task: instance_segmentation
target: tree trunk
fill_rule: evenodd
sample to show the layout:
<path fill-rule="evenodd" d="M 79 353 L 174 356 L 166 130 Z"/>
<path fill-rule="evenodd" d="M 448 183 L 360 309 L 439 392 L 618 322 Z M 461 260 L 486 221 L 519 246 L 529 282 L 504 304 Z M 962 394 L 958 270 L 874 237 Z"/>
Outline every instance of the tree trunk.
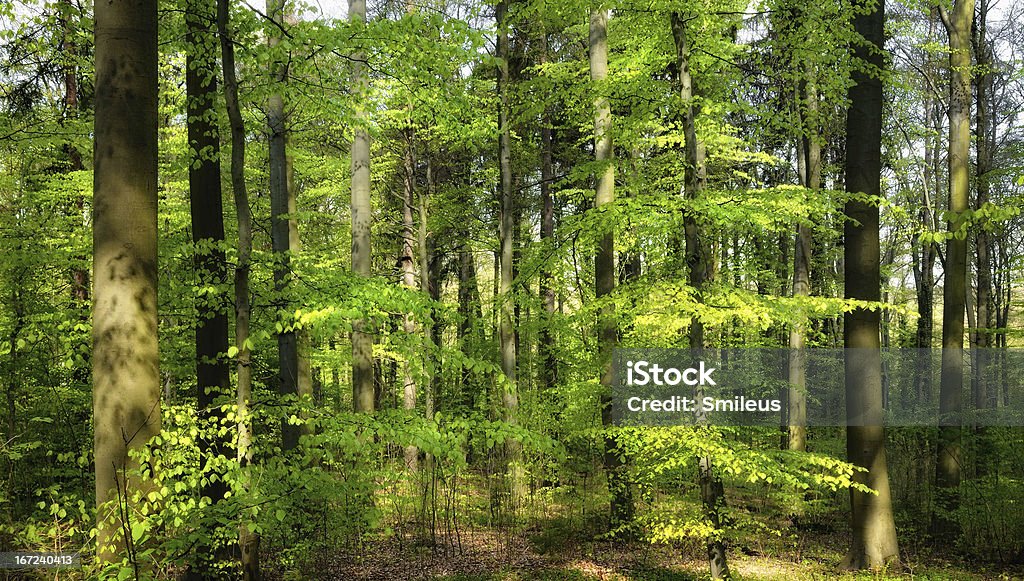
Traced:
<path fill-rule="evenodd" d="M 947 512 L 958 507 L 961 458 L 961 395 L 964 369 L 963 348 L 967 274 L 967 249 L 966 226 L 963 214 L 968 209 L 970 158 L 971 59 L 970 26 L 974 11 L 974 0 L 957 0 L 950 15 L 940 5 L 940 13 L 949 37 L 949 67 L 950 71 L 948 177 L 950 218 L 948 225 L 951 236 L 947 242 L 943 296 L 942 355 L 940 387 L 940 426 L 936 470 L 937 510 L 932 519 L 933 533 L 945 536 L 954 536 L 957 526 Z"/>
<path fill-rule="evenodd" d="M 806 360 L 805 346 L 806 340 L 806 321 L 799 321 L 792 326 L 789 337 L 789 359 L 788 380 L 791 386 L 787 396 L 788 414 L 788 449 L 801 451 L 806 450 L 807 429 Z M 798 137 L 803 143 L 802 149 L 804 156 L 802 184 L 816 196 L 821 186 L 821 143 L 818 130 L 818 102 L 815 73 L 812 65 L 807 65 L 807 78 L 802 90 L 806 104 L 807 118 L 800 121 L 803 134 Z M 794 250 L 793 297 L 808 297 L 810 293 L 810 270 L 812 246 L 811 227 L 801 223 L 797 228 Z"/>
<path fill-rule="evenodd" d="M 136 468 L 136 462 L 129 459 L 128 450 L 140 448 L 160 430 L 160 384 L 157 344 L 157 147 L 158 105 L 157 6 L 155 0 L 131 2 L 100 2 L 95 5 L 95 118 L 94 201 L 93 388 L 97 523 L 97 558 L 104 563 L 127 557 L 136 562 L 132 543 L 121 535 L 120 528 L 127 525 L 119 511 L 133 494 L 146 486 L 129 480 L 127 473 Z"/>
<path fill-rule="evenodd" d="M 845 567 L 856 569 L 881 567 L 899 559 L 891 502 L 885 444 L 880 343 L 880 316 L 878 310 L 858 308 L 844 316 L 843 332 L 846 351 L 845 372 L 847 419 L 847 454 L 849 462 L 867 471 L 854 473 L 854 480 L 877 492 L 872 494 L 851 489 L 851 547 L 844 560 Z M 854 74 L 854 84 L 848 92 L 851 103 L 847 118 L 846 191 L 878 196 L 880 192 L 882 119 L 882 82 L 877 75 L 859 71 Z M 878 206 L 859 200 L 849 200 L 845 209 L 847 220 L 844 227 L 845 298 L 878 302 L 881 298 L 879 219 Z M 868 13 L 855 16 L 855 29 L 867 42 L 868 47 L 857 43 L 854 53 L 856 57 L 880 69 L 884 66 L 882 50 L 883 40 L 884 2 L 878 1 Z"/>
<path fill-rule="evenodd" d="M 543 307 L 543 320 L 538 338 L 541 367 L 540 380 L 542 389 L 547 390 L 555 386 L 558 379 L 557 359 L 555 354 L 553 337 L 551 331 L 552 320 L 555 313 L 555 292 L 550 259 L 546 259 L 540 275 L 539 292 Z M 551 190 L 553 177 L 553 141 L 550 110 L 545 109 L 542 118 L 540 131 L 541 213 L 540 235 L 542 247 L 545 252 L 552 253 L 554 248 L 554 205 Z M 541 32 L 542 47 L 540 63 L 545 64 L 548 60 L 548 44 L 546 31 Z"/>
<path fill-rule="evenodd" d="M 220 139 L 215 106 L 217 94 L 215 40 L 215 16 L 211 6 L 199 0 L 190 0 L 186 5 L 186 42 L 189 49 L 186 59 L 187 129 L 190 153 L 189 174 L 189 189 L 192 238 L 196 246 L 193 258 L 196 284 L 201 288 L 217 288 L 227 285 L 227 270 L 223 244 L 225 240 L 220 169 Z M 199 440 L 200 456 L 205 460 L 224 454 L 229 444 L 226 437 L 220 435 L 220 425 L 224 418 L 221 405 L 231 389 L 229 367 L 226 355 L 228 348 L 228 317 L 225 297 L 214 291 L 198 296 L 196 300 L 197 320 L 195 332 L 197 383 L 197 408 L 200 425 L 205 432 Z M 202 487 L 201 494 L 216 503 L 224 499 L 228 489 L 222 473 Z M 198 566 L 204 571 L 210 568 L 208 559 L 221 560 L 227 557 L 225 550 L 200 545 L 193 554 L 198 556 Z"/>
<path fill-rule="evenodd" d="M 413 135 L 409 130 L 405 134 L 405 148 L 403 156 L 403 227 L 400 242 L 399 266 L 402 276 L 402 284 L 408 289 L 416 289 L 416 266 L 412 243 L 418 238 L 414 230 L 413 208 L 415 192 L 415 162 L 413 149 Z M 406 357 L 403 367 L 403 407 L 410 415 L 416 412 L 417 387 L 412 366 L 412 357 Z M 412 472 L 417 469 L 419 451 L 415 445 L 407 445 L 404 451 L 405 467 Z M 416 332 L 416 323 L 411 314 L 407 313 L 403 315 L 403 331 L 410 336 Z M 420 276 L 426 277 L 425 270 Z"/>
<path fill-rule="evenodd" d="M 698 142 L 695 122 L 698 111 L 694 103 L 696 94 L 690 69 L 690 40 L 686 25 L 691 16 L 673 12 L 671 16 L 671 26 L 676 53 L 680 98 L 683 104 L 684 157 L 685 169 L 683 192 L 685 200 L 697 200 L 704 186 L 703 144 Z M 698 480 L 706 519 L 714 531 L 707 539 L 707 555 L 712 579 L 726 579 L 731 578 L 726 556 L 725 545 L 719 533 L 722 525 L 721 510 L 724 504 L 724 489 L 720 479 L 713 469 L 712 458 L 702 455 L 698 460 Z M 689 265 L 689 282 L 695 291 L 698 302 L 703 300 L 702 293 L 712 267 L 712 262 L 702 229 L 693 212 L 686 209 L 683 214 L 685 250 L 685 264 Z M 698 316 L 694 315 L 690 322 L 688 332 L 690 349 L 699 354 L 704 348 L 704 327 Z M 695 396 L 698 401 L 704 397 L 699 387 Z"/>
<path fill-rule="evenodd" d="M 361 105 L 356 112 L 357 124 L 351 149 L 351 172 L 352 267 L 355 274 L 368 279 L 371 275 L 371 235 L 370 138 L 364 125 L 367 121 L 367 114 Z M 352 342 L 352 354 L 353 409 L 357 412 L 373 412 L 375 405 L 374 375 L 373 368 L 373 334 L 366 321 L 360 320 L 353 323 Z M 352 56 L 352 82 L 357 96 L 365 93 L 367 82 L 365 78 L 366 58 L 364 50 L 359 49 Z M 349 0 L 349 19 L 359 26 L 366 26 L 366 0 Z"/>
<path fill-rule="evenodd" d="M 996 128 L 989 106 L 993 86 L 992 59 L 991 48 L 987 39 L 987 19 L 989 8 L 989 0 L 980 0 L 974 22 L 972 38 L 978 73 L 975 79 L 976 95 L 976 158 L 975 173 L 976 195 L 975 209 L 983 209 L 989 203 L 991 187 L 989 174 L 993 168 Z M 983 371 L 978 363 L 991 361 L 987 352 L 993 343 L 993 313 L 994 309 L 992 271 L 993 264 L 988 231 L 983 223 L 975 232 L 977 283 L 976 297 L 975 349 L 973 353 L 972 384 L 974 398 L 973 407 L 977 410 L 990 408 L 999 399 L 991 393 L 990 374 Z M 992 444 L 984 427 L 975 425 L 977 451 L 974 463 L 977 476 L 988 474 L 992 452 Z"/>
<path fill-rule="evenodd" d="M 249 279 L 252 244 L 252 219 L 245 178 L 245 127 L 238 100 L 238 85 L 236 77 L 233 38 L 230 29 L 230 11 L 229 0 L 217 0 L 218 31 L 220 39 L 226 106 L 231 132 L 231 181 L 238 226 L 238 261 L 234 277 L 235 321 L 235 342 L 238 349 L 237 360 L 237 458 L 243 469 L 252 462 L 252 429 L 249 410 L 252 393 L 251 351 L 248 344 L 251 309 L 249 294 Z M 252 532 L 245 523 L 239 528 L 239 542 L 243 579 L 247 581 L 258 581 L 261 577 L 259 562 L 259 535 Z M 244 476 L 243 486 L 247 491 L 250 486 L 249 478 Z"/>
<path fill-rule="evenodd" d="M 630 486 L 616 441 L 609 431 L 612 426 L 611 391 L 613 382 L 612 355 L 618 341 L 614 305 L 610 302 L 600 308 L 598 315 L 597 334 L 601 387 L 601 416 L 605 434 L 603 460 L 611 497 L 610 512 L 610 527 L 613 532 L 633 520 L 634 509 Z M 603 93 L 606 89 L 603 84 L 608 75 L 607 44 L 607 9 L 591 11 L 589 25 L 589 57 L 590 75 L 598 95 L 594 100 L 594 148 L 596 161 L 603 165 L 598 176 L 595 197 L 595 209 L 614 203 L 614 152 L 611 132 L 612 118 L 609 100 Z M 595 259 L 595 296 L 599 300 L 613 293 L 615 283 L 614 228 L 608 227 L 600 239 Z"/>
<path fill-rule="evenodd" d="M 419 218 L 417 242 L 420 258 L 420 270 L 421 274 L 420 285 L 421 291 L 437 303 L 441 301 L 442 267 L 442 256 L 436 251 L 434 238 L 428 227 L 428 211 L 429 203 L 435 193 L 436 184 L 433 164 L 429 155 L 426 157 L 426 191 L 419 194 Z M 427 334 L 429 344 L 435 354 L 432 358 L 433 367 L 430 371 L 424 395 L 424 414 L 427 419 L 433 419 L 436 411 L 443 365 L 441 347 L 444 323 L 438 313 L 432 309 L 431 314 L 432 324 Z"/>
<path fill-rule="evenodd" d="M 496 54 L 499 63 L 497 89 L 498 93 L 499 159 L 499 202 L 500 278 L 496 301 L 500 309 L 498 325 L 500 358 L 501 366 L 506 382 L 502 391 L 503 419 L 509 423 L 517 422 L 518 405 L 517 360 L 514 321 L 515 299 L 513 294 L 515 231 L 517 227 L 511 163 L 511 131 L 509 117 L 509 25 L 507 21 L 508 0 L 500 0 L 496 8 L 498 34 Z M 504 453 L 509 472 L 511 500 L 515 505 L 522 494 L 522 468 L 520 464 L 521 451 L 519 442 L 507 439 Z"/>
<path fill-rule="evenodd" d="M 271 206 L 271 228 L 272 248 L 275 256 L 273 276 L 275 289 L 277 310 L 282 314 L 290 312 L 290 306 L 285 296 L 290 278 L 291 227 L 286 216 L 289 211 L 289 185 L 287 151 L 287 121 L 285 115 L 283 96 L 280 92 L 282 85 L 287 82 L 288 68 L 281 55 L 275 55 L 270 67 L 271 81 L 277 86 L 269 98 L 267 108 L 269 134 L 269 190 Z M 278 393 L 283 396 L 297 393 L 298 381 L 298 351 L 296 333 L 292 330 L 283 330 L 277 334 L 279 364 Z M 284 0 L 267 0 L 266 11 L 269 18 L 276 24 L 268 38 L 268 43 L 272 51 L 280 42 L 280 27 L 284 26 Z M 298 427 L 290 424 L 286 419 L 281 419 L 282 449 L 287 450 L 293 449 L 298 445 L 299 432 Z"/>

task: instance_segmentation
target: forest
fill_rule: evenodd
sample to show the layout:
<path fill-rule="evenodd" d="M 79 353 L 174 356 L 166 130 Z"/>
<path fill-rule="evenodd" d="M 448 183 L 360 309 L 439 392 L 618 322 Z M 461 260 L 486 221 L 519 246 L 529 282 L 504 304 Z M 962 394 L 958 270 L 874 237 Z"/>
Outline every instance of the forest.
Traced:
<path fill-rule="evenodd" d="M 11 0 L 0 7 L 0 579 L 324 579 L 561 580 L 1024 579 L 1024 3 L 1019 0 L 318 0 Z M 675 395 L 701 397 L 716 368 L 753 361 L 742 374 L 774 402 L 760 424 L 715 420 L 715 414 L 643 423 L 623 420 L 622 372 L 632 381 L 658 353 L 701 361 Z"/>

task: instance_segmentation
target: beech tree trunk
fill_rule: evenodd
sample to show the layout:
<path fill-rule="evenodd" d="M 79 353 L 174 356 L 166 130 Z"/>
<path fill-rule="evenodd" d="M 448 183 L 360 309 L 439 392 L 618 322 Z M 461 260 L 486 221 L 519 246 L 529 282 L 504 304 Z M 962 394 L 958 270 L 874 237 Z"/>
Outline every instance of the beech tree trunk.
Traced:
<path fill-rule="evenodd" d="M 690 52 L 691 42 L 686 24 L 691 17 L 674 11 L 671 15 L 671 27 L 675 46 L 680 96 L 683 106 L 684 155 L 685 167 L 683 194 L 686 200 L 696 200 L 703 189 L 705 177 L 703 144 L 698 141 L 695 122 L 698 110 L 694 102 L 696 93 L 690 68 Z M 718 532 L 722 527 L 721 510 L 724 504 L 724 488 L 720 479 L 714 471 L 712 460 L 709 456 L 700 456 L 698 460 L 698 480 L 706 519 L 715 532 L 708 537 L 706 546 L 711 579 L 730 579 L 731 575 L 728 565 L 724 542 Z M 710 280 L 713 263 L 704 234 L 695 214 L 689 210 L 685 210 L 683 215 L 685 250 L 685 264 L 689 265 L 689 281 L 695 292 L 699 303 L 703 300 L 702 293 L 706 282 Z M 689 325 L 688 335 L 691 352 L 700 353 L 704 350 L 704 324 L 695 313 Z M 699 387 L 695 397 L 699 402 L 704 396 Z"/>
<path fill-rule="evenodd" d="M 805 345 L 807 321 L 799 321 L 793 325 L 789 335 L 789 363 L 788 376 L 791 387 L 787 396 L 788 449 L 801 451 L 806 450 L 807 429 L 806 359 Z M 815 72 L 811 65 L 807 65 L 807 79 L 802 89 L 807 115 L 800 122 L 803 134 L 797 138 L 802 140 L 803 166 L 802 185 L 816 194 L 821 186 L 821 142 L 818 131 L 818 102 Z M 810 293 L 810 270 L 812 247 L 812 237 L 810 225 L 800 224 L 797 228 L 794 250 L 794 264 L 792 292 L 794 297 L 808 297 Z"/>
<path fill-rule="evenodd" d="M 416 289 L 416 265 L 413 249 L 413 243 L 418 237 L 415 231 L 413 208 L 415 192 L 415 162 L 413 150 L 413 136 L 411 130 L 405 134 L 406 140 L 403 161 L 403 227 L 400 240 L 399 265 L 402 277 L 402 285 L 409 289 Z M 411 358 L 407 358 L 403 365 L 403 408 L 413 414 L 416 408 L 417 390 Z M 404 458 L 407 469 L 414 472 L 417 468 L 419 450 L 414 444 L 405 447 Z M 411 314 L 405 313 L 403 317 L 403 331 L 410 335 L 416 332 L 416 323 Z M 426 273 L 422 271 L 421 276 L 426 277 Z"/>
<path fill-rule="evenodd" d="M 899 559 L 891 502 L 883 420 L 882 366 L 880 348 L 880 315 L 878 310 L 859 308 L 844 314 L 845 374 L 847 417 L 847 456 L 849 462 L 867 471 L 854 473 L 854 481 L 871 488 L 876 495 L 851 489 L 851 545 L 843 564 L 850 569 L 878 568 Z M 847 118 L 846 187 L 847 192 L 879 196 L 881 191 L 882 81 L 875 73 L 857 71 L 854 75 L 855 84 L 849 89 L 850 107 Z M 876 302 L 881 300 L 879 213 L 877 205 L 854 199 L 846 203 L 844 232 L 845 298 Z M 868 47 L 858 43 L 853 51 L 856 57 L 880 69 L 884 66 L 882 51 L 883 42 L 884 2 L 877 1 L 869 12 L 855 16 L 855 30 L 867 41 Z M 867 0 L 862 0 L 860 4 L 871 5 Z"/>
<path fill-rule="evenodd" d="M 200 287 L 224 287 L 227 282 L 227 268 L 223 244 L 225 240 L 220 169 L 220 139 L 215 106 L 217 91 L 215 20 L 214 7 L 201 0 L 189 0 L 185 10 L 187 55 L 186 60 L 187 130 L 190 153 L 189 174 L 189 189 L 192 238 L 196 246 L 193 258 L 196 284 Z M 224 415 L 220 407 L 231 388 L 229 367 L 226 355 L 228 348 L 228 319 L 226 298 L 215 292 L 196 297 L 197 322 L 195 332 L 197 383 L 197 408 L 200 424 L 206 432 L 199 440 L 200 455 L 205 459 L 217 458 L 227 450 L 227 437 L 218 434 Z M 222 470 L 215 468 L 217 478 L 210 478 L 200 492 L 214 503 L 224 500 L 227 489 Z M 193 554 L 198 558 L 192 566 L 204 571 L 210 568 L 210 559 L 219 560 L 228 557 L 225 548 L 214 549 L 201 543 Z M 192 577 L 196 577 L 199 571 L 193 571 Z"/>
<path fill-rule="evenodd" d="M 602 424 L 606 431 L 603 458 L 611 498 L 610 511 L 610 527 L 613 531 L 631 522 L 634 514 L 632 495 L 616 440 L 608 431 L 612 426 L 611 393 L 613 381 L 612 358 L 618 339 L 618 334 L 613 303 L 608 303 L 600 308 L 598 315 L 597 334 L 600 368 Z M 591 11 L 589 25 L 589 63 L 591 80 L 595 83 L 598 96 L 594 100 L 594 140 L 595 160 L 603 165 L 597 178 L 595 197 L 595 208 L 599 209 L 614 202 L 614 152 L 611 132 L 612 120 L 611 108 L 603 84 L 608 74 L 607 9 Z M 595 257 L 595 293 L 598 301 L 615 291 L 615 263 L 614 230 L 609 227 L 601 237 Z"/>
<path fill-rule="evenodd" d="M 498 292 L 496 298 L 500 309 L 498 325 L 500 361 L 506 384 L 502 390 L 503 419 L 509 423 L 517 423 L 518 397 L 516 335 L 514 323 L 515 299 L 513 295 L 516 214 L 511 163 L 511 132 L 509 117 L 509 88 L 510 80 L 509 65 L 508 0 L 500 0 L 496 8 L 498 35 L 496 50 L 498 61 L 498 115 L 499 137 L 498 151 L 499 163 L 499 235 L 500 247 Z M 513 440 L 507 440 L 504 453 L 510 481 L 510 498 L 515 506 L 522 495 L 521 445 Z"/>
<path fill-rule="evenodd" d="M 288 291 L 291 269 L 291 227 L 286 216 L 289 212 L 289 172 L 287 154 L 287 125 L 281 88 L 287 82 L 288 65 L 281 55 L 276 55 L 270 66 L 271 81 L 277 86 L 268 101 L 267 112 L 269 134 L 269 190 L 271 206 L 271 236 L 275 262 L 273 276 L 277 298 L 275 306 L 282 313 L 290 313 L 290 305 L 284 296 Z M 295 331 L 287 329 L 277 333 L 279 364 L 278 393 L 283 396 L 298 393 L 298 345 Z M 280 42 L 280 30 L 284 25 L 284 0 L 267 0 L 266 7 L 267 16 L 278 26 L 271 28 L 272 32 L 267 39 L 272 52 Z M 297 427 L 282 418 L 281 425 L 283 450 L 290 450 L 297 447 L 300 431 Z"/>
<path fill-rule="evenodd" d="M 371 237 L 370 138 L 364 124 L 368 118 L 361 105 L 356 112 L 357 124 L 351 149 L 351 171 L 352 269 L 357 275 L 367 278 L 371 277 Z M 374 373 L 373 368 L 373 334 L 366 321 L 354 322 L 352 336 L 352 354 L 353 410 L 359 412 L 373 412 L 375 407 Z M 352 81 L 356 95 L 364 94 L 366 86 L 365 74 L 366 62 L 365 52 L 360 49 L 352 55 Z M 349 0 L 349 19 L 363 27 L 366 22 L 366 0 Z"/>
<path fill-rule="evenodd" d="M 157 6 L 156 0 L 98 2 L 95 7 L 95 109 L 93 246 L 94 250 L 93 337 L 93 408 L 97 519 L 97 557 L 101 563 L 135 556 L 133 544 L 121 534 L 123 512 L 118 509 L 134 492 L 145 489 L 145 481 L 130 478 L 128 473 L 137 467 L 127 451 L 141 447 L 160 430 L 160 386 L 157 344 L 157 141 L 158 113 Z"/>
<path fill-rule="evenodd" d="M 540 275 L 539 292 L 543 307 L 543 319 L 538 338 L 538 349 L 541 361 L 540 381 L 542 389 L 551 389 L 557 382 L 558 378 L 557 359 L 555 354 L 551 326 L 556 307 L 555 302 L 555 290 L 552 283 L 552 276 L 549 261 L 545 261 Z M 551 190 L 553 178 L 553 140 L 550 111 L 546 109 L 542 117 L 540 132 L 540 178 L 541 212 L 540 236 L 543 248 L 548 252 L 553 251 L 554 239 L 554 205 Z M 545 64 L 548 59 L 547 31 L 542 31 L 541 36 L 542 44 L 540 63 Z"/>
<path fill-rule="evenodd" d="M 252 394 L 251 350 L 248 345 L 251 308 L 249 293 L 249 278 L 251 266 L 252 236 L 252 220 L 245 177 L 246 133 L 238 99 L 238 85 L 236 77 L 233 38 L 230 27 L 230 0 L 217 0 L 217 20 L 221 51 L 225 99 L 231 135 L 231 165 L 230 169 L 233 197 L 238 226 L 238 256 L 234 279 L 235 319 L 235 342 L 238 349 L 236 370 L 237 380 L 237 459 L 244 468 L 252 462 L 252 429 L 250 417 L 250 405 Z M 243 523 L 239 529 L 239 542 L 243 579 L 247 581 L 258 581 L 261 577 L 259 562 L 259 535 L 253 532 Z M 247 490 L 250 485 L 247 475 L 243 485 Z"/>
<path fill-rule="evenodd" d="M 970 161 L 971 59 L 970 28 L 974 10 L 974 0 L 957 0 L 950 14 L 940 6 L 940 15 L 949 36 L 949 65 L 950 73 L 948 167 L 949 208 L 950 216 L 948 226 L 951 236 L 947 242 L 943 296 L 942 355 L 940 387 L 940 422 L 936 469 L 937 499 L 932 521 L 933 533 L 948 537 L 955 534 L 957 526 L 948 513 L 959 505 L 958 491 L 961 475 L 961 404 L 964 367 L 963 353 L 967 274 L 967 231 L 963 213 L 968 210 Z"/>

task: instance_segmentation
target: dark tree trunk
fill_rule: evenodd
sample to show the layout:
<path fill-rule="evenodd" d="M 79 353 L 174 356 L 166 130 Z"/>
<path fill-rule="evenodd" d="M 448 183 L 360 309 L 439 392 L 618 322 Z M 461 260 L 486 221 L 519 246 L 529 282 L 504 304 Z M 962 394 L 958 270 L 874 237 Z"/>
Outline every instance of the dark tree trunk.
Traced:
<path fill-rule="evenodd" d="M 186 39 L 189 50 L 186 60 L 187 129 L 190 153 L 189 189 L 192 237 L 196 247 L 193 259 L 196 284 L 200 287 L 223 287 L 228 283 L 224 246 L 225 239 L 220 168 L 220 139 L 215 106 L 217 91 L 215 14 L 212 6 L 197 0 L 189 0 L 185 7 Z M 197 322 L 195 332 L 197 383 L 197 409 L 202 432 L 199 445 L 203 459 L 215 458 L 227 451 L 228 439 L 219 433 L 224 414 L 220 408 L 231 389 L 229 366 L 226 356 L 228 348 L 228 302 L 218 293 L 208 293 L 196 298 Z M 204 572 L 212 569 L 210 561 L 226 560 L 229 554 L 226 547 L 215 548 L 201 542 L 194 553 L 198 557 L 188 578 L 203 578 Z M 208 479 L 200 492 L 214 503 L 222 501 L 228 489 L 222 473 Z M 210 531 L 202 537 L 211 540 L 214 535 Z"/>
<path fill-rule="evenodd" d="M 541 210 L 540 239 L 545 252 L 554 252 L 554 205 L 551 191 L 553 178 L 553 143 L 552 118 L 549 110 L 545 110 L 541 122 L 540 134 Z M 545 260 L 541 273 L 539 287 L 540 296 L 543 306 L 543 320 L 540 328 L 539 341 L 539 352 L 541 360 L 541 369 L 540 378 L 542 389 L 550 389 L 558 382 L 558 366 L 551 329 L 552 319 L 555 313 L 555 290 L 552 283 L 551 260 Z M 548 61 L 547 31 L 541 31 L 542 49 L 540 60 L 542 65 Z"/>
<path fill-rule="evenodd" d="M 843 332 L 846 351 L 845 372 L 847 416 L 847 456 L 849 462 L 867 471 L 855 473 L 854 480 L 878 492 L 871 494 L 851 489 L 851 545 L 843 564 L 851 569 L 878 568 L 899 559 L 891 502 L 883 422 L 882 369 L 880 347 L 880 315 L 878 310 L 859 308 L 844 315 Z M 882 82 L 878 75 L 857 71 L 854 76 L 855 84 L 848 90 L 851 103 L 847 118 L 846 191 L 877 196 L 881 194 Z M 845 298 L 876 302 L 881 300 L 879 213 L 877 205 L 854 199 L 846 203 L 844 232 Z M 870 46 L 856 45 L 854 56 L 881 69 L 884 65 L 881 49 L 883 44 L 884 2 L 879 1 L 868 13 L 855 16 L 855 28 Z"/>
<path fill-rule="evenodd" d="M 189 174 L 189 189 L 192 237 L 195 245 L 194 264 L 196 284 L 201 288 L 224 287 L 227 283 L 227 271 L 223 245 L 225 241 L 220 170 L 220 140 L 214 103 L 217 95 L 215 40 L 215 16 L 211 5 L 197 0 L 188 0 L 185 15 L 189 50 L 186 60 L 187 129 L 190 153 Z M 227 301 L 218 293 L 208 293 L 196 298 L 197 323 L 195 331 L 198 417 L 204 434 L 198 441 L 202 458 L 213 458 L 225 452 L 228 444 L 227 439 L 218 435 L 224 415 L 220 407 L 231 388 L 228 362 L 226 358 L 228 347 L 228 328 Z M 223 500 L 227 489 L 223 475 L 218 475 L 202 487 L 201 494 L 210 498 L 213 503 Z M 197 553 L 202 571 L 210 568 L 207 559 L 227 557 L 223 549 L 211 551 L 210 547 L 199 546 Z"/>

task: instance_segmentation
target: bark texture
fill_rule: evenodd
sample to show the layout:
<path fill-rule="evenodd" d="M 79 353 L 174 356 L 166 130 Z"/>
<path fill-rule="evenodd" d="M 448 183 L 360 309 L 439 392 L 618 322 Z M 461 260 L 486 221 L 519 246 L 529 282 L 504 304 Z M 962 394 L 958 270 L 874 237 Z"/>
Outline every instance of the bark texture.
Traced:
<path fill-rule="evenodd" d="M 878 493 L 870 494 L 851 489 L 851 546 L 843 562 L 850 569 L 879 568 L 899 559 L 891 501 L 883 422 L 882 368 L 880 346 L 880 315 L 878 310 L 859 308 L 844 315 L 845 373 L 847 417 L 847 460 L 867 471 L 855 473 L 854 480 Z M 847 119 L 846 188 L 848 192 L 876 196 L 880 195 L 882 118 L 882 82 L 876 72 L 857 71 L 854 76 L 855 83 L 849 90 L 851 105 Z M 876 302 L 881 300 L 879 214 L 878 205 L 856 199 L 846 202 L 845 213 L 848 219 L 844 226 L 845 298 Z M 883 43 L 884 2 L 879 1 L 871 7 L 870 12 L 858 14 L 855 19 L 855 29 L 868 43 L 856 45 L 855 56 L 880 69 L 884 64 L 881 50 Z"/>
<path fill-rule="evenodd" d="M 600 85 L 608 76 L 607 9 L 591 11 L 589 30 L 589 62 L 591 79 L 597 86 L 598 97 L 594 99 L 594 140 L 595 160 L 603 165 L 597 178 L 595 206 L 598 210 L 614 202 L 614 155 L 612 133 L 612 115 L 609 100 L 602 94 L 604 87 Z M 616 440 L 606 430 L 603 459 L 611 497 L 610 512 L 610 526 L 613 531 L 631 522 L 634 514 L 632 495 Z M 613 379 L 612 356 L 618 340 L 618 334 L 613 303 L 609 302 L 601 307 L 598 317 L 597 333 L 602 391 L 601 406 L 602 425 L 608 430 L 612 426 L 611 393 Z M 595 294 L 598 300 L 608 297 L 615 289 L 615 268 L 614 229 L 609 226 L 600 239 L 595 258 Z"/>
<path fill-rule="evenodd" d="M 357 111 L 357 124 L 351 149 L 351 170 L 352 268 L 356 275 L 368 278 L 371 276 L 371 245 L 370 136 L 363 125 L 367 117 L 361 106 Z M 360 320 L 353 325 L 352 342 L 352 352 L 353 410 L 359 412 L 373 412 L 375 407 L 373 359 L 373 334 L 366 321 Z M 358 49 L 352 56 L 352 81 L 357 95 L 364 93 L 366 86 L 365 74 L 366 58 L 364 51 Z M 349 18 L 358 25 L 366 25 L 366 0 L 349 0 Z"/>
<path fill-rule="evenodd" d="M 932 521 L 933 532 L 942 536 L 953 536 L 956 526 L 947 513 L 958 505 L 958 490 L 961 474 L 961 413 L 964 366 L 964 323 L 967 298 L 967 233 L 963 214 L 969 207 L 971 89 L 971 46 L 970 31 L 974 10 L 974 0 L 957 0 L 950 14 L 940 6 L 940 14 L 949 38 L 949 66 L 950 72 L 948 164 L 948 208 L 950 215 L 948 226 L 951 236 L 947 242 L 943 294 L 942 349 L 940 384 L 940 424 L 936 466 L 937 508 Z"/>
<path fill-rule="evenodd" d="M 95 7 L 95 68 L 94 223 L 93 368 L 94 444 L 98 515 L 97 558 L 104 563 L 132 554 L 135 548 L 121 536 L 122 514 L 116 505 L 145 484 L 131 479 L 129 472 L 137 466 L 128 457 L 128 450 L 138 448 L 160 431 L 160 390 L 157 343 L 157 111 L 158 80 L 156 0 L 99 2 Z"/>

